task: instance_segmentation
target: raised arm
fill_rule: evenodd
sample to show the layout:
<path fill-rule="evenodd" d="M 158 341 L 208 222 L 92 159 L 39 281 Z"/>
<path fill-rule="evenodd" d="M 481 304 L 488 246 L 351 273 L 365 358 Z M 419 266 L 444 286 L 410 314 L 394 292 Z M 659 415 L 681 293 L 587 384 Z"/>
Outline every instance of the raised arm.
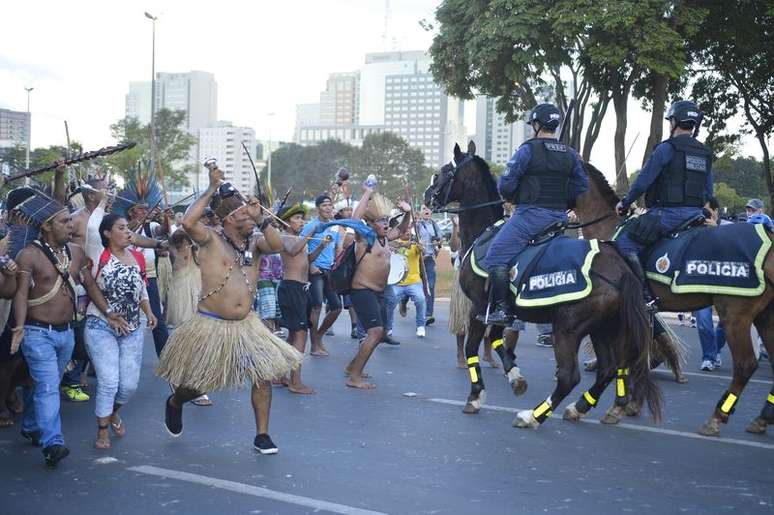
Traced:
<path fill-rule="evenodd" d="M 373 193 L 373 189 L 369 187 L 364 187 L 364 191 L 363 195 L 360 200 L 357 207 L 353 213 L 352 218 L 358 220 L 362 220 L 367 210 L 369 202 Z"/>
<path fill-rule="evenodd" d="M 67 185 L 66 176 L 67 169 L 63 163 L 55 169 L 53 195 L 55 200 L 64 205 L 67 203 Z"/>
<path fill-rule="evenodd" d="M 404 215 L 400 223 L 397 227 L 390 229 L 386 232 L 386 236 L 388 240 L 394 240 L 400 237 L 407 229 L 409 225 L 411 218 L 410 214 L 411 212 L 411 206 L 407 202 L 403 201 L 399 201 L 397 205 L 403 211 Z"/>
<path fill-rule="evenodd" d="M 186 232 L 191 238 L 195 242 L 200 246 L 205 246 L 212 240 L 211 232 L 201 221 L 205 211 L 218 187 L 225 177 L 225 173 L 216 167 L 209 169 L 209 186 L 197 200 L 192 205 L 185 214 L 182 223 Z"/>

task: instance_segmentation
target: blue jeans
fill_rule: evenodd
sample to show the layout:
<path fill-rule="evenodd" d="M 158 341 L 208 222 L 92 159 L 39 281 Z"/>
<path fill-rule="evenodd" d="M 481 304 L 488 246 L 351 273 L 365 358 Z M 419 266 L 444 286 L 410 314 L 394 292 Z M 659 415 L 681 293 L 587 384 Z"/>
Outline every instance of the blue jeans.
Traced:
<path fill-rule="evenodd" d="M 148 281 L 147 289 L 151 311 L 157 319 L 157 326 L 152 332 L 157 356 L 160 356 L 161 352 L 166 344 L 169 334 L 162 311 L 157 278 L 149 278 Z"/>
<path fill-rule="evenodd" d="M 416 327 L 425 327 L 425 296 L 423 290 L 423 286 L 421 282 L 407 285 L 396 285 L 393 287 L 395 291 L 395 303 L 392 308 L 404 299 L 409 299 L 414 302 L 416 314 Z M 389 315 L 391 319 L 394 318 L 394 314 L 390 313 Z"/>
<path fill-rule="evenodd" d="M 60 383 L 67 363 L 71 358 L 74 345 L 74 334 L 71 328 L 62 332 L 31 326 L 24 326 L 24 337 L 21 348 L 27 363 L 33 382 L 33 388 L 24 387 L 24 409 L 22 429 L 29 432 L 41 431 L 41 443 L 44 448 L 53 445 L 65 445 L 61 427 L 60 406 Z"/>
<path fill-rule="evenodd" d="M 427 256 L 424 259 L 425 269 L 427 277 L 426 277 L 428 285 L 429 295 L 426 300 L 426 309 L 425 313 L 427 317 L 433 316 L 434 307 L 436 276 L 436 262 L 435 257 Z"/>
<path fill-rule="evenodd" d="M 725 344 L 725 333 L 723 324 L 719 322 L 717 328 L 714 327 L 712 311 L 712 307 L 708 307 L 694 312 L 699 337 L 702 350 L 702 360 L 714 361 L 717 357 Z"/>
<path fill-rule="evenodd" d="M 382 318 L 384 322 L 384 328 L 385 334 L 393 329 L 394 321 L 394 311 L 398 301 L 396 295 L 396 290 L 397 286 L 391 285 L 387 285 L 383 291 L 384 299 Z M 358 327 L 364 330 L 364 326 L 360 323 Z"/>
<path fill-rule="evenodd" d="M 144 328 L 139 328 L 125 336 L 118 336 L 105 320 L 91 316 L 87 318 L 85 334 L 87 348 L 96 372 L 97 378 L 95 413 L 97 417 L 108 417 L 114 412 L 114 404 L 125 405 L 135 392 L 138 385 L 142 361 L 142 353 L 144 337 Z"/>

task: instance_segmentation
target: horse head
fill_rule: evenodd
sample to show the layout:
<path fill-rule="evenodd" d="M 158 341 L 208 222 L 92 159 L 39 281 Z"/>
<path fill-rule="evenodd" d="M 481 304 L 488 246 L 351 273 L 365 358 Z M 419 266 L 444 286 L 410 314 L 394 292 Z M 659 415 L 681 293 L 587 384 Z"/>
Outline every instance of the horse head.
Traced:
<path fill-rule="evenodd" d="M 470 193 L 476 190 L 476 183 L 481 181 L 482 165 L 486 167 L 485 161 L 475 155 L 476 147 L 474 142 L 470 140 L 466 154 L 462 152 L 458 144 L 453 147 L 454 156 L 451 162 L 441 167 L 431 178 L 431 182 L 424 194 L 424 203 L 433 211 L 440 211 L 452 202 L 462 202 L 463 198 L 470 198 Z M 489 173 L 488 167 L 485 171 Z"/>

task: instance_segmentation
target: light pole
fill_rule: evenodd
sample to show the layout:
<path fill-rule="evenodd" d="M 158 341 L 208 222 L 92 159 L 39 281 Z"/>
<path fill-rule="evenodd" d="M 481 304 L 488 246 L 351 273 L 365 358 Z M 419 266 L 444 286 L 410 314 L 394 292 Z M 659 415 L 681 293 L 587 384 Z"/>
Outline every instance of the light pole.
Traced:
<path fill-rule="evenodd" d="M 267 161 L 267 180 L 269 191 L 271 197 L 273 190 L 272 191 L 271 173 L 271 164 L 272 144 L 271 127 L 274 114 L 275 115 L 274 111 L 267 114 L 269 121 L 269 145 Z"/>
<path fill-rule="evenodd" d="M 27 126 L 26 151 L 25 168 L 29 170 L 30 164 L 30 154 L 31 132 L 31 125 L 30 102 L 30 93 L 35 87 L 25 87 L 27 94 Z"/>
<path fill-rule="evenodd" d="M 150 173 L 155 172 L 155 127 L 154 123 L 155 119 L 155 104 L 156 100 L 155 95 L 155 23 L 158 18 L 145 11 L 144 16 L 152 21 L 152 71 L 151 94 L 151 107 L 150 130 Z"/>

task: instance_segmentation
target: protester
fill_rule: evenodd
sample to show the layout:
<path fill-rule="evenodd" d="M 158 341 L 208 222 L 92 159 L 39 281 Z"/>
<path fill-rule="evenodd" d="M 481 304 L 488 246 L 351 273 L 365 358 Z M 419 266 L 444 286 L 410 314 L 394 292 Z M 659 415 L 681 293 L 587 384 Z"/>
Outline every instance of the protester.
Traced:
<path fill-rule="evenodd" d="M 418 224 L 419 232 L 418 239 L 423 248 L 424 256 L 424 265 L 427 277 L 426 278 L 428 285 L 429 295 L 426 300 L 426 325 L 431 325 L 436 321 L 433 315 L 434 309 L 436 274 L 436 258 L 440 248 L 440 244 L 443 234 L 438 225 L 431 217 L 431 210 L 426 206 L 422 206 L 421 213 L 421 219 Z"/>
<path fill-rule="evenodd" d="M 282 238 L 270 224 L 266 226 L 260 239 L 253 237 L 254 229 L 263 221 L 260 206 L 255 198 L 247 202 L 229 183 L 223 183 L 224 172 L 213 166 L 209 172 L 210 185 L 188 210 L 183 222 L 184 229 L 199 247 L 202 287 L 197 313 L 175 330 L 161 355 L 157 371 L 160 377 L 175 386 L 173 395 L 167 398 L 165 409 L 165 427 L 171 436 L 181 436 L 183 429 L 182 413 L 184 404 L 205 392 L 251 384 L 251 400 L 256 422 L 256 436 L 252 445 L 262 454 L 275 454 L 278 450 L 268 434 L 269 418 L 272 394 L 270 381 L 283 377 L 300 365 L 302 357 L 298 351 L 271 333 L 253 310 L 258 270 L 257 266 L 259 254 L 271 254 L 282 250 Z M 206 207 L 210 203 L 223 224 L 222 228 L 211 228 L 200 222 Z"/>
<path fill-rule="evenodd" d="M 269 254 L 260 257 L 256 299 L 254 308 L 258 313 L 263 322 L 270 330 L 274 331 L 279 328 L 278 322 L 281 317 L 280 308 L 278 303 L 277 290 L 279 283 L 283 276 L 283 261 L 279 254 Z"/>
<path fill-rule="evenodd" d="M 398 241 L 399 252 L 406 257 L 408 269 L 406 276 L 403 280 L 393 287 L 396 302 L 400 304 L 400 316 L 406 316 L 404 299 L 409 299 L 415 304 L 416 318 L 416 337 L 425 338 L 425 316 L 426 312 L 424 287 L 420 271 L 420 260 L 425 252 L 420 243 L 411 240 L 411 231 L 408 226 Z"/>
<path fill-rule="evenodd" d="M 352 306 L 350 296 L 346 294 L 341 296 L 341 301 L 343 309 L 348 311 L 350 317 L 351 327 L 350 337 L 353 339 L 361 339 L 365 337 L 365 333 L 359 326 L 356 313 Z M 350 198 L 346 198 L 337 202 L 334 207 L 335 211 L 334 220 L 351 219 L 353 210 L 353 203 Z M 347 233 L 354 234 L 353 229 L 342 229 L 338 231 L 341 242 Z"/>
<path fill-rule="evenodd" d="M 126 428 L 118 412 L 131 398 L 138 386 L 142 361 L 142 350 L 144 339 L 144 330 L 139 311 L 145 312 L 151 330 L 156 326 L 156 319 L 150 307 L 146 285 L 144 257 L 142 253 L 131 248 L 131 232 L 125 219 L 117 214 L 111 214 L 104 217 L 100 226 L 104 251 L 98 256 L 89 256 L 99 264 L 95 280 L 109 306 L 105 312 L 119 314 L 125 323 L 119 325 L 113 324 L 94 303 L 90 304 L 87 310 L 85 337 L 88 350 L 97 375 L 96 402 L 95 412 L 97 417 L 98 429 L 95 447 L 102 450 L 111 449 L 109 429 L 118 437 L 126 436 Z"/>
<path fill-rule="evenodd" d="M 774 231 L 774 224 L 769 216 L 765 212 L 765 205 L 760 199 L 754 198 L 749 200 L 745 207 L 747 215 L 747 221 L 750 223 L 763 225 L 769 232 Z M 768 353 L 760 337 L 758 337 L 757 340 L 759 359 L 764 361 L 769 359 Z"/>

